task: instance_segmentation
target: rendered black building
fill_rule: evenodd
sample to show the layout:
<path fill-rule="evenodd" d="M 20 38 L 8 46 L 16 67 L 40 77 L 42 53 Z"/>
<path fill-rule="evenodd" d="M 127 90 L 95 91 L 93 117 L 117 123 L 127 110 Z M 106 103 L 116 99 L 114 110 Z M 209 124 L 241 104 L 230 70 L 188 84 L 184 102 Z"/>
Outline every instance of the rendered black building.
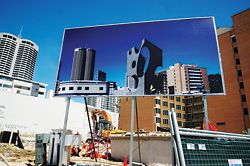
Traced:
<path fill-rule="evenodd" d="M 93 49 L 87 48 L 89 49 L 81 48 L 76 48 L 74 53 L 74 57 L 72 66 L 71 75 L 71 80 L 93 80 L 94 70 L 95 54 L 95 50 Z"/>

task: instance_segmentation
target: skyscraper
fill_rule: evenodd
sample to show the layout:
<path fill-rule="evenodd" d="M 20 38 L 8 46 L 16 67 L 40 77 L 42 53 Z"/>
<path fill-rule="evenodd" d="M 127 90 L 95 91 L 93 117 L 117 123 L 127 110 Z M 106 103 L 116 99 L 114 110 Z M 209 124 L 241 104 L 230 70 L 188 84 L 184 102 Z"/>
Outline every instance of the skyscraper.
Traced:
<path fill-rule="evenodd" d="M 84 78 L 84 72 L 85 62 L 86 52 L 84 48 L 76 48 L 74 52 L 74 57 L 72 66 L 71 75 L 71 80 L 83 80 Z"/>
<path fill-rule="evenodd" d="M 74 57 L 72 66 L 71 75 L 71 80 L 93 80 L 94 70 L 95 54 L 95 50 L 93 49 L 87 48 L 89 49 L 81 48 L 76 48 L 74 53 Z"/>
<path fill-rule="evenodd" d="M 88 48 L 87 50 L 86 48 L 86 62 L 85 66 L 84 79 L 87 80 L 93 80 L 94 72 L 95 55 L 95 50 L 93 49 Z"/>
<path fill-rule="evenodd" d="M 11 76 L 28 80 L 32 80 L 36 61 L 37 56 L 39 48 L 35 43 L 29 40 L 25 39 L 23 39 L 14 35 L 7 33 L 0 33 L 0 74 Z"/>

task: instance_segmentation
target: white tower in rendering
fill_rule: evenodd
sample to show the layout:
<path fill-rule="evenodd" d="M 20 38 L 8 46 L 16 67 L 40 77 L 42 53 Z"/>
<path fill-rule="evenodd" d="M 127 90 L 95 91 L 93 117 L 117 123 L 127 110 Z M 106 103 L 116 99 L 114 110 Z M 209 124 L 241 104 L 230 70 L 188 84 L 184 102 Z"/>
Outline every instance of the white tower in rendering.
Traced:
<path fill-rule="evenodd" d="M 39 48 L 35 43 L 29 40 L 25 39 L 23 39 L 14 35 L 7 33 L 0 33 L 0 74 L 11 76 L 28 80 L 32 80 L 36 61 L 37 56 Z"/>

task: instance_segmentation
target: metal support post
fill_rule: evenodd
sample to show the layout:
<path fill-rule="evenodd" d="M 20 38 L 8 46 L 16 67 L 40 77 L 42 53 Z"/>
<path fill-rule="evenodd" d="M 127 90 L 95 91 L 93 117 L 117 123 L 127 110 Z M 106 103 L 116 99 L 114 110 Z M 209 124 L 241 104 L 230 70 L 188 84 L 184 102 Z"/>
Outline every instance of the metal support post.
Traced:
<path fill-rule="evenodd" d="M 130 138 L 130 146 L 129 161 L 129 165 L 132 166 L 133 158 L 133 145 L 134 139 L 133 141 L 134 137 L 133 139 L 134 133 L 133 134 L 134 130 L 134 119 L 135 103 L 135 98 L 136 97 L 132 96 L 131 113 L 131 123 Z"/>
<path fill-rule="evenodd" d="M 177 149 L 178 147 L 178 154 L 180 161 L 180 165 L 182 166 L 186 166 L 184 156 L 182 145 L 180 136 L 179 129 L 177 121 L 176 114 L 174 110 L 174 108 L 171 109 L 171 115 L 173 116 L 171 116 L 173 128 L 175 134 Z"/>
<path fill-rule="evenodd" d="M 205 94 L 203 97 L 204 107 L 205 120 L 206 124 L 206 130 L 209 130 L 209 120 L 208 115 L 207 102 Z"/>
<path fill-rule="evenodd" d="M 175 140 L 175 135 L 173 127 L 172 116 L 172 112 L 170 111 L 169 113 L 170 125 L 171 139 L 173 152 L 172 153 L 172 160 L 173 166 L 180 166 L 180 161 L 177 149 L 176 140 L 175 142 L 176 138 Z"/>
<path fill-rule="evenodd" d="M 62 133 L 61 137 L 60 150 L 59 161 L 58 165 L 61 166 L 62 166 L 63 156 L 63 154 L 65 146 L 64 147 L 65 143 L 66 134 L 67 126 L 69 112 L 70 102 L 70 97 L 66 97 L 66 108 L 65 113 L 64 124 Z"/>
<path fill-rule="evenodd" d="M 136 122 L 137 126 L 136 124 L 137 128 L 137 137 L 138 141 L 137 139 L 138 145 L 138 147 L 139 159 L 140 164 L 142 161 L 141 160 L 141 156 L 140 141 L 140 133 L 139 129 L 138 114 L 137 103 L 137 99 L 135 96 L 135 106 L 136 118 Z"/>

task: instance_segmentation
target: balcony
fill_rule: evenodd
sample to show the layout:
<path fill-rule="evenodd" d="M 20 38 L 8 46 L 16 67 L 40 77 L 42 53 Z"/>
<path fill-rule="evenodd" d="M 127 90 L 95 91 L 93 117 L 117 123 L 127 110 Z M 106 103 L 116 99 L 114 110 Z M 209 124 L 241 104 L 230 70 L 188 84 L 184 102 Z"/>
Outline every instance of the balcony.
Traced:
<path fill-rule="evenodd" d="M 204 84 L 201 82 L 190 82 L 190 84 L 189 82 L 190 86 L 191 88 L 193 84 L 194 85 L 202 86 Z M 197 86 L 193 86 L 195 87 Z"/>
<path fill-rule="evenodd" d="M 196 80 L 198 79 L 202 81 L 202 76 L 189 76 L 189 77 L 188 81 L 191 82 L 189 81 L 193 82 L 191 81 Z"/>
<path fill-rule="evenodd" d="M 201 72 L 197 73 L 189 72 L 188 75 L 191 76 L 201 76 L 203 74 Z"/>
<path fill-rule="evenodd" d="M 189 82 L 192 83 L 190 82 L 195 83 L 203 83 L 203 82 L 202 78 L 198 79 L 190 79 Z"/>
<path fill-rule="evenodd" d="M 199 69 L 188 69 L 188 72 L 192 72 L 199 73 L 202 71 Z"/>

